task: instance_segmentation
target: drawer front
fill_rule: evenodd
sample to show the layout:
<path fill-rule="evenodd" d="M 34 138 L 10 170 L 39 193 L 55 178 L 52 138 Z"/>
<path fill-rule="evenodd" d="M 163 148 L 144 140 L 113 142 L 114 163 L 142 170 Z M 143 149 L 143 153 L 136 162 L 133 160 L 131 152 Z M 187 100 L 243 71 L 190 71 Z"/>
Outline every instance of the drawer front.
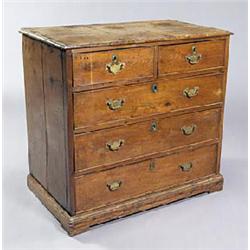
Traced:
<path fill-rule="evenodd" d="M 184 146 L 192 143 L 201 142 L 206 140 L 218 138 L 220 115 L 220 109 L 216 109 L 205 111 L 159 119 L 158 120 L 146 121 L 116 128 L 101 130 L 96 132 L 74 135 L 75 145 L 75 170 L 78 171 L 94 168 L 99 166 L 103 167 L 109 165 L 120 163 L 133 158 L 160 152 L 172 148 L 180 146 Z"/>
<path fill-rule="evenodd" d="M 153 78 L 153 73 L 154 49 L 150 47 L 145 47 L 143 48 L 139 48 L 123 49 L 106 51 L 87 53 L 81 53 L 73 55 L 73 75 L 74 87 L 77 87 L 89 85 L 93 86 L 94 84 L 119 81 L 136 80 L 140 78 Z"/>
<path fill-rule="evenodd" d="M 222 87 L 223 77 L 222 73 L 217 75 L 198 77 L 174 80 L 159 80 L 156 82 L 131 86 L 126 86 L 103 90 L 99 90 L 87 92 L 75 93 L 74 96 L 74 120 L 75 128 L 86 128 L 97 125 L 110 124 L 116 121 L 121 122 L 126 120 L 138 118 L 150 115 L 154 115 L 182 109 L 191 108 L 222 102 L 223 98 Z"/>
<path fill-rule="evenodd" d="M 166 46 L 159 46 L 159 75 L 163 75 L 173 73 L 179 73 L 199 70 L 212 68 L 222 66 L 224 66 L 225 60 L 225 40 L 216 40 L 218 41 L 204 42 L 192 43 L 176 45 Z"/>
<path fill-rule="evenodd" d="M 76 210 L 78 211 L 90 209 L 133 198 L 141 195 L 172 186 L 181 184 L 192 180 L 210 175 L 216 172 L 216 165 L 217 145 L 212 145 L 188 151 L 184 151 L 160 158 L 141 162 L 136 164 L 128 165 L 104 171 L 94 174 L 90 174 L 75 178 Z"/>

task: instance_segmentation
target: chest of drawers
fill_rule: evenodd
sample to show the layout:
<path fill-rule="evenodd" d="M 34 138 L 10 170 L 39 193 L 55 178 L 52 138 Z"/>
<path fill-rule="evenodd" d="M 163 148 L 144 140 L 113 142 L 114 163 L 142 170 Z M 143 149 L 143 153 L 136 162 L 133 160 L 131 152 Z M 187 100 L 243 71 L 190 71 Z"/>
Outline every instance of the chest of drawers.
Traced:
<path fill-rule="evenodd" d="M 28 186 L 60 222 L 71 236 L 87 230 L 91 226 L 201 193 L 222 190 L 223 178 L 220 172 L 220 162 L 224 104 L 228 59 L 228 53 L 230 32 L 176 21 L 167 20 L 97 25 L 91 25 L 56 27 L 25 28 L 21 30 L 23 37 L 23 53 L 29 152 L 29 165 Z"/>

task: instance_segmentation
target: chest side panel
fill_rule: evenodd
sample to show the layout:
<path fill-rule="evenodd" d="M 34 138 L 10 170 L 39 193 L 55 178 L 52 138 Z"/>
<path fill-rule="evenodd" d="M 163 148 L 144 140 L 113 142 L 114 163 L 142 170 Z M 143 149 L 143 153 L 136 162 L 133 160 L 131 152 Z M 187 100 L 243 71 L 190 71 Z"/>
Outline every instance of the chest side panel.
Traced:
<path fill-rule="evenodd" d="M 67 155 L 66 147 L 67 139 L 66 130 L 67 124 L 67 108 L 64 101 L 67 96 L 64 89 L 66 88 L 63 78 L 63 66 L 62 68 L 63 52 L 60 50 L 43 44 L 43 77 L 44 81 L 45 103 L 46 126 L 47 142 L 47 176 L 48 190 L 60 203 L 64 207 L 68 208 L 67 199 L 68 201 L 68 186 L 67 182 L 68 178 Z"/>
<path fill-rule="evenodd" d="M 45 114 L 44 91 L 43 81 L 42 60 L 42 50 L 41 43 L 24 36 L 23 37 L 23 61 L 25 89 L 26 107 L 27 124 L 28 132 L 28 144 L 29 166 L 30 172 L 46 189 L 47 185 L 47 180 L 46 178 L 47 174 L 46 155 L 47 151 L 46 142 L 46 125 Z"/>
<path fill-rule="evenodd" d="M 59 49 L 55 48 L 23 36 L 24 46 L 24 61 L 26 90 L 28 127 L 29 138 L 30 172 L 64 208 L 70 211 L 72 210 L 69 197 L 69 191 L 68 144 L 68 135 L 67 131 L 68 121 L 68 108 L 66 103 L 68 98 L 66 85 L 68 81 L 64 80 L 64 52 Z M 27 43 L 32 46 L 31 55 L 27 54 Z M 26 68 L 31 66 L 31 69 Z"/>

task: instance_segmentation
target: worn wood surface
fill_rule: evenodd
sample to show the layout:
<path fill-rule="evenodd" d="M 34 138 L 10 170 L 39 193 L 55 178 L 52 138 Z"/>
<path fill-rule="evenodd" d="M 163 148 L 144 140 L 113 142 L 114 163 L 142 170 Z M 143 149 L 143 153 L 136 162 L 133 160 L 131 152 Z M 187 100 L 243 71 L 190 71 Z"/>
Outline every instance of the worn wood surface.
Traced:
<path fill-rule="evenodd" d="M 202 76 L 171 80 L 167 80 L 163 79 L 147 83 L 128 86 L 109 88 L 109 89 L 75 93 L 74 96 L 74 123 L 75 129 L 90 129 L 94 126 L 102 126 L 109 127 L 109 124 L 113 124 L 121 122 L 135 119 L 152 115 L 157 115 L 185 109 L 193 109 L 202 106 L 218 103 L 222 103 L 223 99 L 222 82 L 223 84 L 223 73 L 210 76 Z M 124 102 L 121 108 L 114 110 L 110 109 L 106 102 L 110 100 L 123 100 Z M 182 93 L 187 88 L 192 89 L 196 87 L 200 88 L 196 96 L 189 98 Z M 152 88 L 156 85 L 157 91 L 153 93 Z"/>
<path fill-rule="evenodd" d="M 101 130 L 94 133 L 90 133 L 75 135 L 75 170 L 80 171 L 85 169 L 94 168 L 115 164 L 119 162 L 124 164 L 128 160 L 145 155 L 150 155 L 157 152 L 169 150 L 168 149 L 189 144 L 218 138 L 218 132 L 220 117 L 220 109 L 215 109 L 213 110 L 198 112 L 156 120 L 143 122 L 111 129 Z M 120 140 L 124 140 L 118 151 L 111 151 L 105 144 L 115 142 Z M 193 124 L 197 127 L 191 135 L 184 135 L 181 128 L 185 126 L 192 126 Z M 152 132 L 151 128 L 152 122 L 156 122 L 157 126 L 157 130 Z"/>
<path fill-rule="evenodd" d="M 225 61 L 225 53 L 224 55 L 225 47 L 225 40 L 216 40 L 218 41 L 201 42 L 167 46 L 159 46 L 159 63 L 158 67 L 159 75 L 163 75 L 173 73 L 179 73 L 183 72 L 200 70 L 206 68 L 210 68 L 221 67 L 225 64 L 224 59 Z M 196 64 L 191 64 L 186 60 L 186 56 L 192 55 L 192 47 L 195 46 L 197 54 L 201 55 L 200 61 Z"/>
<path fill-rule="evenodd" d="M 68 186 L 67 177 L 68 168 L 67 163 L 66 138 L 65 123 L 67 122 L 66 118 L 65 109 L 64 98 L 66 98 L 64 91 L 65 85 L 62 72 L 62 51 L 44 44 L 42 46 L 43 55 L 42 59 L 43 63 L 44 97 L 45 103 L 46 135 L 47 137 L 47 189 L 58 201 L 62 206 L 68 209 L 70 207 L 67 203 L 68 199 L 67 186 Z"/>
<path fill-rule="evenodd" d="M 65 86 L 64 89 L 64 96 L 63 100 L 64 102 L 64 106 L 65 124 L 64 122 L 65 130 L 65 142 L 66 164 L 67 169 L 66 174 L 67 183 L 66 187 L 67 199 L 67 203 L 69 207 L 68 210 L 71 214 L 75 214 L 75 198 L 73 186 L 73 180 L 72 176 L 74 172 L 74 152 L 73 129 L 74 123 L 73 119 L 74 115 L 73 104 L 73 93 L 72 95 L 73 87 L 72 89 L 73 83 L 73 76 L 72 59 L 72 55 L 71 51 L 67 51 L 62 54 L 62 63 L 63 73 L 62 71 Z"/>
<path fill-rule="evenodd" d="M 75 181 L 76 205 L 76 211 L 83 211 L 94 208 L 106 206 L 106 204 L 118 203 L 124 200 L 128 200 L 134 197 L 148 193 L 155 192 L 161 189 L 165 189 L 170 186 L 177 185 L 209 175 L 214 174 L 216 169 L 216 163 L 217 145 L 209 145 L 211 146 L 203 147 L 198 149 L 176 153 L 172 154 L 168 156 L 138 163 L 115 168 L 110 170 L 100 172 L 79 177 L 76 177 Z M 121 183 L 119 189 L 110 192 L 108 185 L 113 182 L 117 182 Z M 191 162 L 192 166 L 191 170 L 183 171 L 179 165 Z"/>
<path fill-rule="evenodd" d="M 116 50 L 111 50 L 103 52 L 85 53 L 73 54 L 73 67 L 74 87 L 77 88 L 83 86 L 90 85 L 92 86 L 101 83 L 105 84 L 107 82 L 117 82 L 149 78 L 153 78 L 154 47 L 147 48 L 136 48 Z M 118 57 L 118 61 L 125 64 L 124 68 L 119 72 L 117 74 L 113 74 L 106 70 L 106 65 L 112 62 L 112 56 L 114 55 Z"/>
<path fill-rule="evenodd" d="M 63 26 L 51 27 L 24 28 L 20 30 L 22 33 L 39 40 L 41 40 L 52 45 L 65 49 L 88 47 L 104 46 L 126 44 L 133 44 L 144 43 L 154 41 L 163 41 L 198 38 L 211 37 L 230 35 L 230 32 L 214 28 L 196 25 L 184 22 L 173 20 L 156 20 L 154 21 L 144 21 L 121 23 L 100 24 L 88 25 Z"/>
<path fill-rule="evenodd" d="M 223 184 L 223 177 L 220 175 L 213 175 L 203 178 L 171 188 L 152 193 L 147 195 L 112 205 L 108 205 L 104 208 L 103 208 L 81 213 L 71 216 L 56 201 L 39 183 L 36 179 L 29 175 L 27 180 L 29 188 L 58 220 L 71 237 L 89 229 L 89 227 L 129 215 L 135 213 L 173 202 L 180 199 L 186 198 L 205 192 L 213 192 L 222 190 Z"/>
<path fill-rule="evenodd" d="M 30 173 L 35 176 L 38 181 L 47 189 L 47 145 L 45 112 L 44 93 L 42 63 L 42 48 L 40 43 L 29 38 L 24 36 L 23 39 L 23 53 L 24 75 L 25 87 L 26 109 L 27 122 L 28 134 L 28 147 L 29 165 Z"/>
<path fill-rule="evenodd" d="M 203 192 L 210 192 L 222 189 L 223 179 L 220 174 L 220 163 L 222 139 L 224 105 L 228 62 L 229 32 L 180 22 L 179 21 L 156 21 L 98 25 L 40 28 L 22 29 L 25 85 L 28 130 L 30 174 L 27 179 L 29 187 L 56 217 L 71 236 L 86 230 L 90 226 L 133 213 L 144 210 Z M 117 56 L 119 62 L 125 63 L 125 67 L 115 75 L 107 71 L 106 65 L 111 63 L 113 54 Z M 202 55 L 198 63 L 191 65 L 185 57 L 192 54 L 192 46 L 196 46 L 196 52 Z M 106 102 L 123 99 L 122 107 L 115 110 L 110 109 Z M 184 89 L 198 87 L 198 94 L 190 98 L 183 95 Z M 121 181 L 120 188 L 111 192 L 107 185 L 116 181 Z M 179 165 L 192 162 L 192 168 L 188 171 L 181 171 Z M 184 135 L 182 128 L 194 126 L 194 131 L 189 135 Z M 156 92 L 151 91 L 154 83 L 158 87 Z M 153 162 L 155 168 L 148 169 Z"/>
<path fill-rule="evenodd" d="M 66 129 L 68 122 L 68 111 L 67 102 L 69 92 L 65 91 L 67 82 L 64 78 L 63 69 L 63 56 L 64 52 L 58 49 L 36 41 L 24 36 L 23 39 L 24 50 L 23 48 L 27 108 L 27 120 L 29 139 L 29 159 L 30 172 L 64 208 L 73 213 L 70 197 L 70 185 L 69 170 L 68 166 L 69 156 L 67 148 L 68 142 L 68 136 Z M 74 134 L 71 129 L 71 136 Z"/>

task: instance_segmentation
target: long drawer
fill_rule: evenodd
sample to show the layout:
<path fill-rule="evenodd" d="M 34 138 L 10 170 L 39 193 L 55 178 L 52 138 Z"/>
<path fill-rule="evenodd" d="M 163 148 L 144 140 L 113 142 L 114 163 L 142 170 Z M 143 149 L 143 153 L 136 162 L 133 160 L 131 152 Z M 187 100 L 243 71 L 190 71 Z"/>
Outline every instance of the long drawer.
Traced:
<path fill-rule="evenodd" d="M 83 170 L 95 168 L 99 166 L 103 167 L 114 164 L 119 163 L 133 159 L 137 157 L 149 155 L 180 146 L 184 146 L 189 144 L 208 140 L 218 138 L 219 134 L 220 118 L 221 114 L 220 109 L 213 109 L 209 110 L 203 111 L 193 113 L 165 118 L 161 118 L 157 120 L 147 121 L 142 122 L 125 126 L 88 133 L 74 135 L 75 151 L 75 171 L 77 172 Z"/>
<path fill-rule="evenodd" d="M 75 178 L 75 185 L 76 207 L 76 211 L 82 211 L 126 200 L 175 185 L 180 185 L 186 182 L 210 175 L 216 172 L 216 166 L 217 144 L 203 147 L 187 151 L 184 151 L 160 158 L 144 161 L 136 164 L 128 165 L 108 170 L 93 174 L 85 175 Z"/>
<path fill-rule="evenodd" d="M 106 124 L 106 126 L 111 123 L 123 121 L 142 117 L 170 112 L 177 110 L 186 109 L 217 103 L 221 103 L 223 100 L 222 86 L 223 78 L 223 74 L 216 74 L 216 75 L 193 77 L 174 80 L 168 80 L 162 79 L 155 82 L 130 86 L 118 87 L 110 89 L 75 93 L 74 96 L 74 123 L 75 129 L 84 129 L 95 126 Z"/>

